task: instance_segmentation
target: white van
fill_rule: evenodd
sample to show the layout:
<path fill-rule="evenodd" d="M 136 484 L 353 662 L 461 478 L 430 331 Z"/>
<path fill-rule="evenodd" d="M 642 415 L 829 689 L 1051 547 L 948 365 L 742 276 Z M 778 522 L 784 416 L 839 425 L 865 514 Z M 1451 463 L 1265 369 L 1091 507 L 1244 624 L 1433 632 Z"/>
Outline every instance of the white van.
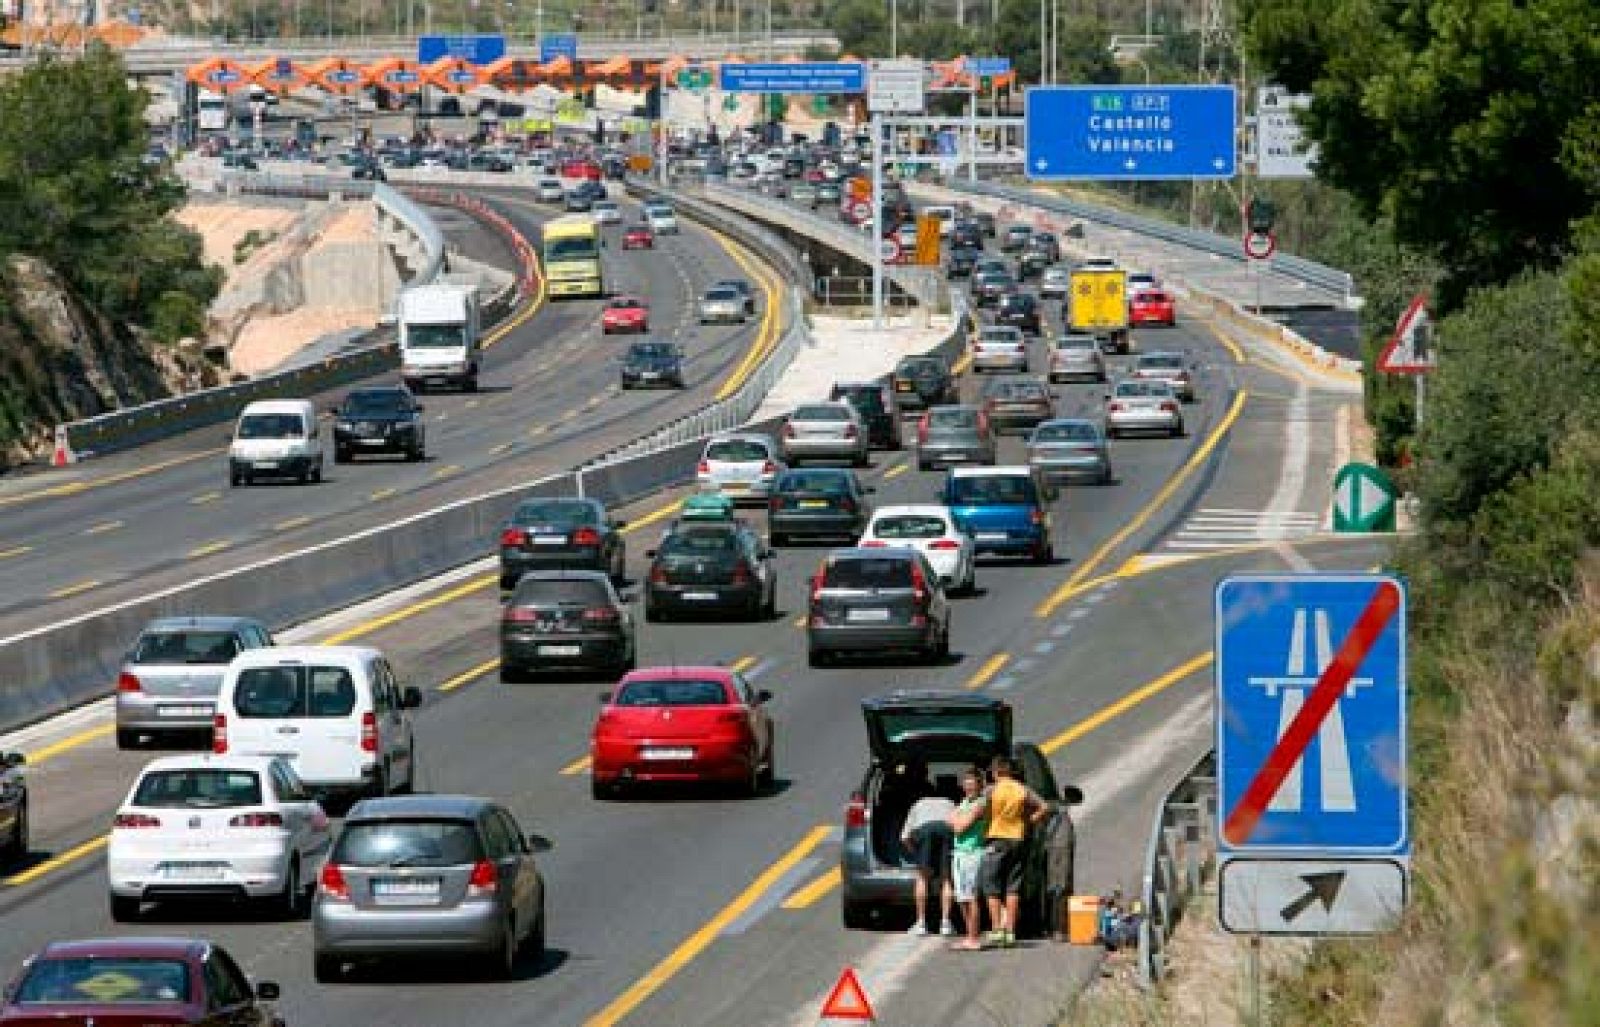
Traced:
<path fill-rule="evenodd" d="M 480 314 L 476 289 L 465 284 L 436 283 L 403 290 L 397 299 L 397 324 L 404 383 L 416 393 L 429 386 L 452 386 L 474 393 L 478 389 L 480 365 Z"/>
<path fill-rule="evenodd" d="M 409 711 L 421 705 L 421 693 L 414 687 L 401 688 L 384 655 L 374 648 L 348 646 L 293 646 L 243 652 L 230 663 L 220 690 L 213 725 L 214 753 L 278 755 L 290 760 L 298 776 L 317 793 L 383 795 L 413 790 L 416 780 L 413 725 Z"/>
<path fill-rule="evenodd" d="M 298 479 L 302 483 L 322 481 L 323 457 L 321 433 L 314 405 L 308 400 L 266 400 L 248 403 L 237 421 L 229 451 L 230 483 L 234 486 L 251 483 L 258 477 L 286 477 Z"/>

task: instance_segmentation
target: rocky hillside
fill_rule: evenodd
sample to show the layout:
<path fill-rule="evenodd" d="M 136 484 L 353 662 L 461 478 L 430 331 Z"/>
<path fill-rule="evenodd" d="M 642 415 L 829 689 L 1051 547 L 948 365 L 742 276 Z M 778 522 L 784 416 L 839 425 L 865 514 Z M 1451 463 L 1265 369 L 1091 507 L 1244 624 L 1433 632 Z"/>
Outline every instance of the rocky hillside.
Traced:
<path fill-rule="evenodd" d="M 34 459 L 49 458 L 54 425 L 220 382 L 219 371 L 200 354 L 198 346 L 159 346 L 124 325 L 114 324 L 90 309 L 46 263 L 32 257 L 13 256 L 0 266 L 0 471 Z"/>

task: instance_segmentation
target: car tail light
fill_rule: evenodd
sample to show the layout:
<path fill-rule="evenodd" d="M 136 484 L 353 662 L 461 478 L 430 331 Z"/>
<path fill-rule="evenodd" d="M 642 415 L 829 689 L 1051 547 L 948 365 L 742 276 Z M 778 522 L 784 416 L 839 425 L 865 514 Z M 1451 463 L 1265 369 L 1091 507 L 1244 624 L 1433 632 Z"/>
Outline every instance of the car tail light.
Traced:
<path fill-rule="evenodd" d="M 919 421 L 918 426 L 918 441 L 919 445 L 925 445 L 928 440 L 930 428 L 928 415 L 925 414 Z"/>
<path fill-rule="evenodd" d="M 280 813 L 272 812 L 259 812 L 236 815 L 230 819 L 229 826 L 239 828 L 280 828 L 284 826 L 284 820 Z"/>
<path fill-rule="evenodd" d="M 978 423 L 979 431 L 984 434 L 988 434 L 990 430 L 989 423 L 988 413 L 980 411 L 978 418 Z"/>
<path fill-rule="evenodd" d="M 710 474 L 709 462 L 703 459 L 697 463 L 697 474 L 702 475 Z"/>
<path fill-rule="evenodd" d="M 217 754 L 225 754 L 228 750 L 228 729 L 226 716 L 222 714 L 215 714 L 213 721 L 213 732 L 212 751 Z"/>
<path fill-rule="evenodd" d="M 375 711 L 365 711 L 362 716 L 360 742 L 362 750 L 369 753 L 376 753 L 378 749 L 376 718 Z"/>
<path fill-rule="evenodd" d="M 864 796 L 859 791 L 851 795 L 845 808 L 845 825 L 846 829 L 867 827 L 869 820 L 868 808 Z"/>
<path fill-rule="evenodd" d="M 777 464 L 773 460 L 768 460 L 763 463 L 762 474 L 769 475 L 776 474 L 778 470 Z"/>
<path fill-rule="evenodd" d="M 113 828 L 118 829 L 137 829 L 160 828 L 162 823 L 159 818 L 146 814 L 127 814 L 119 813 L 114 817 Z"/>
<path fill-rule="evenodd" d="M 1037 508 L 1030 510 L 1029 517 L 1030 524 L 1037 526 L 1042 526 L 1045 522 L 1045 513 L 1041 510 Z"/>
<path fill-rule="evenodd" d="M 811 579 L 811 590 L 810 599 L 813 603 L 817 602 L 824 587 L 825 578 L 823 573 L 820 569 Z"/>
<path fill-rule="evenodd" d="M 666 584 L 668 581 L 668 577 L 664 567 L 660 565 L 656 565 L 651 568 L 649 576 L 649 581 L 653 584 Z"/>
<path fill-rule="evenodd" d="M 1114 413 L 1118 413 L 1125 412 L 1127 408 L 1125 404 L 1116 402 L 1114 402 L 1109 405 L 1109 412 Z"/>
<path fill-rule="evenodd" d="M 1164 401 L 1161 405 L 1161 410 L 1166 413 L 1174 413 L 1178 412 L 1178 404 L 1172 401 Z"/>
<path fill-rule="evenodd" d="M 768 507 L 770 512 L 776 513 L 781 510 L 783 501 L 777 496 L 769 497 Z"/>
<path fill-rule="evenodd" d="M 468 897 L 487 897 L 493 895 L 498 881 L 498 872 L 494 863 L 488 860 L 479 860 L 474 864 L 468 883 L 467 893 Z"/>
<path fill-rule="evenodd" d="M 932 550 L 948 551 L 955 550 L 959 550 L 961 546 L 960 542 L 950 539 L 938 539 L 930 543 L 928 548 Z"/>
<path fill-rule="evenodd" d="M 502 618 L 504 622 L 515 623 L 528 623 L 536 619 L 535 611 L 524 607 L 514 606 L 508 606 L 505 610 Z"/>
<path fill-rule="evenodd" d="M 597 606 L 586 609 L 581 616 L 584 624 L 593 625 L 612 626 L 620 621 L 620 613 L 615 607 L 607 606 Z"/>
<path fill-rule="evenodd" d="M 500 544 L 503 546 L 520 546 L 525 540 L 525 534 L 521 529 L 513 528 L 509 528 L 502 531 L 500 538 Z"/>
<path fill-rule="evenodd" d="M 583 527 L 574 532 L 571 538 L 571 544 L 579 546 L 597 546 L 601 544 L 601 537 L 598 531 L 591 527 Z"/>
<path fill-rule="evenodd" d="M 130 672 L 121 672 L 117 682 L 117 692 L 122 693 L 138 693 L 142 691 L 142 684 L 139 678 Z"/>
<path fill-rule="evenodd" d="M 750 569 L 743 560 L 735 564 L 732 574 L 732 584 L 740 586 L 749 584 L 752 581 Z"/>
<path fill-rule="evenodd" d="M 926 627 L 928 623 L 927 617 L 923 614 L 918 613 L 911 616 L 911 626 L 917 628 Z"/>
<path fill-rule="evenodd" d="M 849 496 L 840 497 L 838 501 L 840 508 L 847 512 L 854 513 L 857 509 L 857 505 L 855 499 Z"/>
<path fill-rule="evenodd" d="M 859 546 L 865 548 L 886 548 L 887 544 L 885 541 L 874 539 L 870 540 L 864 540 L 859 543 Z"/>
<path fill-rule="evenodd" d="M 912 587 L 914 601 L 920 603 L 924 601 L 927 595 L 927 582 L 920 565 L 913 563 L 911 570 Z"/>
<path fill-rule="evenodd" d="M 349 901 L 350 895 L 348 886 L 341 869 L 337 864 L 329 862 L 324 864 L 319 876 L 319 889 L 322 895 L 329 899 L 341 901 Z"/>
<path fill-rule="evenodd" d="M 797 433 L 793 424 L 791 423 L 785 423 L 783 433 L 786 438 L 794 438 Z"/>
<path fill-rule="evenodd" d="M 855 425 L 853 423 L 845 425 L 844 437 L 848 439 L 853 439 L 857 437 L 857 430 Z"/>

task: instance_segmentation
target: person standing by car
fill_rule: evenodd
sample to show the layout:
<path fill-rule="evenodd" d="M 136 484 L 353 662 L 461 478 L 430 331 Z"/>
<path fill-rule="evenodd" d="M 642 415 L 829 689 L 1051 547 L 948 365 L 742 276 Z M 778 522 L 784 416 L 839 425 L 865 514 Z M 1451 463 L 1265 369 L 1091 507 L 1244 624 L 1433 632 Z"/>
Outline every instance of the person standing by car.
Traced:
<path fill-rule="evenodd" d="M 950 824 L 954 833 L 951 880 L 955 899 L 960 905 L 965 925 L 965 938 L 950 945 L 956 951 L 981 951 L 984 947 L 979 931 L 980 923 L 979 875 L 983 859 L 988 823 L 985 815 L 984 772 L 981 766 L 973 765 L 963 772 L 961 782 L 964 797 L 950 817 Z"/>
<path fill-rule="evenodd" d="M 1006 756 L 996 756 L 990 764 L 992 783 L 985 796 L 984 812 L 987 816 L 986 845 L 980 876 L 990 915 L 991 928 L 988 937 L 990 943 L 1003 948 L 1014 947 L 1024 873 L 1022 857 L 1027 830 L 1045 820 L 1051 812 L 1049 804 L 1017 778 L 1014 762 Z"/>
<path fill-rule="evenodd" d="M 955 812 L 955 802 L 942 795 L 925 795 L 911 806 L 902 829 L 901 842 L 914 859 L 916 870 L 914 889 L 916 919 L 908 933 L 914 936 L 928 936 L 931 932 L 928 927 L 928 892 L 931 887 L 938 886 L 941 917 L 940 935 L 948 937 L 954 936 L 955 931 L 951 917 L 953 898 L 951 878 L 951 859 L 954 834 L 950 821 Z"/>

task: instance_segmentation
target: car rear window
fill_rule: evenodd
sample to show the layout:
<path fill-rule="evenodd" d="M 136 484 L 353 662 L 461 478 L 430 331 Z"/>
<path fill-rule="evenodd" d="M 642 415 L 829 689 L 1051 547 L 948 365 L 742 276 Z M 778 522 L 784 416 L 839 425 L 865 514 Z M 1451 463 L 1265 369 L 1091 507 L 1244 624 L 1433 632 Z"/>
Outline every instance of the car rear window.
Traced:
<path fill-rule="evenodd" d="M 749 440 L 723 440 L 710 443 L 705 452 L 706 459 L 724 462 L 742 462 L 763 461 L 769 458 L 769 452 L 763 444 Z"/>
<path fill-rule="evenodd" d="M 540 501 L 536 502 L 526 502 L 518 506 L 513 516 L 514 523 L 525 526 L 541 525 L 573 527 L 597 524 L 598 517 L 594 507 L 587 503 Z"/>
<path fill-rule="evenodd" d="M 520 580 L 511 600 L 512 605 L 547 605 L 570 604 L 601 605 L 609 603 L 609 595 L 603 581 L 578 578 L 542 578 L 525 576 Z"/>
<path fill-rule="evenodd" d="M 1023 475 L 983 475 L 955 477 L 951 483 L 951 493 L 954 502 L 962 504 L 1034 504 L 1037 500 L 1036 492 L 1031 478 Z"/>
<path fill-rule="evenodd" d="M 1180 354 L 1151 354 L 1140 357 L 1138 365 L 1141 369 L 1181 369 L 1183 365 L 1183 360 Z"/>
<path fill-rule="evenodd" d="M 142 807 L 219 808 L 260 805 L 263 797 L 259 776 L 255 771 L 212 768 L 195 768 L 152 771 L 141 778 L 132 801 L 133 805 Z"/>
<path fill-rule="evenodd" d="M 1015 344 L 1022 341 L 1021 333 L 1013 329 L 998 329 L 985 328 L 980 335 L 980 342 L 993 343 Z"/>
<path fill-rule="evenodd" d="M 886 740 L 892 744 L 913 741 L 919 738 L 933 736 L 967 735 L 993 745 L 997 742 L 996 733 L 997 720 L 992 712 L 979 710 L 969 711 L 939 709 L 927 711 L 884 712 L 879 716 Z"/>
<path fill-rule="evenodd" d="M 872 534 L 881 539 L 892 540 L 912 540 L 938 538 L 946 534 L 948 527 L 944 519 L 935 515 L 907 514 L 883 516 L 874 521 L 872 527 Z"/>
<path fill-rule="evenodd" d="M 884 408 L 883 397 L 877 386 L 841 386 L 834 389 L 835 396 L 850 403 L 859 410 L 865 410 L 871 412 L 881 412 Z"/>
<path fill-rule="evenodd" d="M 133 664 L 162 664 L 225 665 L 240 651 L 239 639 L 230 631 L 179 630 L 175 631 L 147 632 L 141 636 L 135 648 L 132 660 Z"/>
<path fill-rule="evenodd" d="M 621 688 L 614 700 L 615 705 L 626 707 L 647 707 L 723 705 L 727 703 L 725 686 L 723 682 L 711 680 L 649 680 L 630 682 Z"/>
<path fill-rule="evenodd" d="M 896 373 L 905 376 L 927 376 L 939 374 L 943 369 L 943 363 L 935 359 L 906 360 L 899 365 Z"/>
<path fill-rule="evenodd" d="M 798 421 L 842 422 L 851 420 L 849 412 L 837 406 L 828 405 L 798 406 L 790 419 Z"/>
<path fill-rule="evenodd" d="M 20 1005 L 51 1005 L 90 1004 L 98 1006 L 189 1002 L 192 995 L 191 967 L 182 959 L 127 956 L 86 957 L 38 959 L 27 971 L 11 1000 Z"/>
<path fill-rule="evenodd" d="M 1064 350 L 1095 349 L 1096 343 L 1092 336 L 1062 336 L 1056 340 L 1056 348 Z"/>
<path fill-rule="evenodd" d="M 662 556 L 688 556 L 721 557 L 735 552 L 738 547 L 737 535 L 728 530 L 687 528 L 673 531 L 662 542 L 658 551 Z"/>
<path fill-rule="evenodd" d="M 912 587 L 912 562 L 904 558 L 883 556 L 885 557 L 837 557 L 827 560 L 824 569 L 824 587 L 858 589 L 891 589 Z"/>
<path fill-rule="evenodd" d="M 351 674 L 342 667 L 281 666 L 244 669 L 240 674 L 234 692 L 234 705 L 239 716 L 252 719 L 301 718 L 337 718 L 349 716 L 354 710 L 357 694 Z"/>
<path fill-rule="evenodd" d="M 1164 382 L 1141 382 L 1132 381 L 1121 383 L 1117 386 L 1115 394 L 1119 397 L 1127 397 L 1138 398 L 1142 397 L 1165 398 L 1171 396 L 1171 388 Z"/>
<path fill-rule="evenodd" d="M 842 494 L 848 492 L 848 477 L 844 474 L 821 471 L 788 472 L 780 480 L 777 487 L 779 491 L 821 492 Z"/>
<path fill-rule="evenodd" d="M 937 409 L 930 412 L 928 416 L 929 429 L 976 429 L 978 422 L 978 412 L 971 409 Z"/>
<path fill-rule="evenodd" d="M 349 867 L 445 867 L 473 864 L 482 858 L 483 852 L 475 826 L 471 821 L 444 819 L 414 819 L 347 823 L 330 858 L 336 864 Z"/>
<path fill-rule="evenodd" d="M 1159 291 L 1145 291 L 1136 294 L 1136 300 L 1140 302 L 1147 302 L 1160 303 L 1167 301 L 1167 296 L 1163 293 Z"/>
<path fill-rule="evenodd" d="M 1046 424 L 1038 427 L 1035 437 L 1038 441 L 1055 442 L 1092 442 L 1098 440 L 1098 432 L 1094 425 L 1084 422 L 1075 422 L 1062 424 Z"/>

